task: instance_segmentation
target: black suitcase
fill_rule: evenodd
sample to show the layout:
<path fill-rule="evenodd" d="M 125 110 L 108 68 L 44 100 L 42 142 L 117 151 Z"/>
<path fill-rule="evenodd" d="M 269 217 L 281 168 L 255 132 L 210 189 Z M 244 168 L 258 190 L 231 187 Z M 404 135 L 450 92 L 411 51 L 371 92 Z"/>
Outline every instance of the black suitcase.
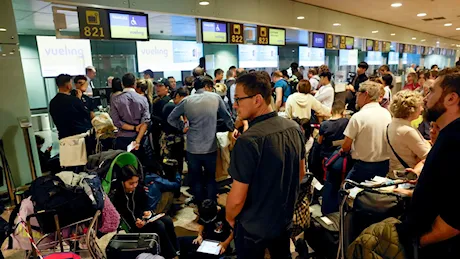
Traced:
<path fill-rule="evenodd" d="M 131 233 L 127 234 L 118 234 L 113 237 L 110 241 L 106 249 L 106 255 L 108 259 L 134 259 L 142 253 L 150 253 L 154 255 L 159 255 L 160 253 L 159 238 L 157 234 L 153 233 Z"/>
<path fill-rule="evenodd" d="M 310 223 L 310 227 L 304 231 L 304 237 L 310 247 L 315 251 L 314 258 L 324 259 L 336 259 L 338 251 L 339 241 L 340 215 L 338 211 L 325 216 L 333 223 L 328 225 L 319 217 L 312 218 Z"/>

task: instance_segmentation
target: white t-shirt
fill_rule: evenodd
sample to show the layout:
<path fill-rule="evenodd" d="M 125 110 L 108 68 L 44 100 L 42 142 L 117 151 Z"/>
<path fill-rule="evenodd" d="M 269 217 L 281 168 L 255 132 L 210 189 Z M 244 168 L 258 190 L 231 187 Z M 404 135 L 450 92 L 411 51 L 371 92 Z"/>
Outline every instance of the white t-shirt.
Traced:
<path fill-rule="evenodd" d="M 334 89 L 331 84 L 327 84 L 329 85 L 322 86 L 315 95 L 315 98 L 322 103 L 322 104 L 330 109 L 332 109 L 332 107 L 334 100 Z"/>
<path fill-rule="evenodd" d="M 353 140 L 352 149 L 352 159 L 359 160 L 366 162 L 379 162 L 388 160 L 390 155 L 387 146 L 386 131 L 388 124 L 390 124 L 392 119 L 391 115 L 387 109 L 383 108 L 376 102 L 368 103 L 358 112 L 352 116 L 343 134 Z"/>
<path fill-rule="evenodd" d="M 310 84 L 311 86 L 311 90 L 317 90 L 318 88 L 320 78 L 316 75 L 313 76 L 313 77 L 309 79 Z"/>

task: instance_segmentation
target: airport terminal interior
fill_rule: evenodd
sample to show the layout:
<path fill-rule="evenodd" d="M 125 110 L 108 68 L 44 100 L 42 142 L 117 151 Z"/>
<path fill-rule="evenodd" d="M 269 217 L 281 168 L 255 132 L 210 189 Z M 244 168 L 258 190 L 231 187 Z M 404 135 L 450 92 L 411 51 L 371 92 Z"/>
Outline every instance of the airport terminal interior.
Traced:
<path fill-rule="evenodd" d="M 460 156 L 460 0 L 454 0 L 207 0 L 0 0 L 0 9 L 0 148 L 0 258 L 92 259 L 305 259 L 460 258 L 460 169 L 454 165 Z"/>

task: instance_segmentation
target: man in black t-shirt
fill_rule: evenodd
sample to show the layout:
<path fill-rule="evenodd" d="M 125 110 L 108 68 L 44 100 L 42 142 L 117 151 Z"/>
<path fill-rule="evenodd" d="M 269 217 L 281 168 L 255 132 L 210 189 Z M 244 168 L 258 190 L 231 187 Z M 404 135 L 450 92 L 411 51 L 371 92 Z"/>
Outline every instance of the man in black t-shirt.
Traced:
<path fill-rule="evenodd" d="M 59 91 L 51 101 L 49 107 L 49 111 L 58 131 L 59 139 L 83 133 L 92 128 L 90 114 L 80 99 L 82 92 L 78 91 L 77 97 L 70 95 L 72 89 L 71 76 L 67 74 L 61 74 L 56 77 L 56 83 L 59 89 Z"/>
<path fill-rule="evenodd" d="M 90 113 L 90 116 L 92 120 L 95 116 L 94 111 L 96 108 L 95 104 L 92 98 L 83 93 L 87 92 L 86 91 L 88 87 L 88 82 L 86 76 L 82 75 L 78 75 L 73 79 L 75 86 L 77 88 L 71 91 L 71 95 L 76 96 L 80 96 L 76 94 L 79 92 L 77 91 L 81 91 L 82 94 L 81 94 L 80 98 L 86 108 Z"/>
<path fill-rule="evenodd" d="M 415 238 L 420 243 L 420 258 L 460 258 L 460 195 L 458 187 L 460 180 L 460 168 L 454 166 L 460 155 L 460 69 L 446 69 L 441 71 L 438 78 L 425 99 L 425 110 L 428 121 L 435 121 L 441 130 L 435 143 L 427 157 L 412 196 L 412 203 L 405 227 L 407 227 L 411 238 Z M 407 233 L 403 232 L 400 237 Z"/>
<path fill-rule="evenodd" d="M 347 92 L 346 101 L 345 99 L 346 104 L 348 104 L 347 110 L 350 110 L 355 112 L 357 111 L 356 104 L 356 91 L 358 91 L 361 83 L 362 83 L 368 80 L 368 78 L 365 74 L 369 66 L 366 62 L 360 62 L 358 65 L 357 74 L 351 83 L 351 84 L 346 87 Z"/>
<path fill-rule="evenodd" d="M 271 84 L 268 77 L 262 73 L 257 72 L 241 76 L 236 80 L 235 101 L 233 107 L 237 110 L 239 118 L 249 121 L 249 128 L 238 138 L 232 151 L 229 173 L 233 179 L 232 187 L 228 196 L 226 208 L 227 220 L 235 229 L 235 244 L 238 258 L 252 258 L 259 259 L 264 258 L 265 250 L 269 250 L 271 258 L 280 258 L 287 259 L 291 258 L 290 249 L 290 234 L 289 230 L 292 225 L 294 206 L 297 196 L 300 181 L 305 174 L 305 138 L 299 126 L 296 122 L 278 116 L 271 106 Z"/>

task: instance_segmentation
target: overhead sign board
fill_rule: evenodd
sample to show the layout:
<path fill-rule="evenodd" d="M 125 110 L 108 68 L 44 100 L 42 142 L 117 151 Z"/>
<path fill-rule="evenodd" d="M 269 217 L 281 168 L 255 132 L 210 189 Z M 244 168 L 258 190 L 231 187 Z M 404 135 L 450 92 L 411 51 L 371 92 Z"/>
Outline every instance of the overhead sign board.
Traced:
<path fill-rule="evenodd" d="M 329 49 L 333 49 L 334 44 L 333 43 L 333 35 L 329 34 L 327 34 L 326 37 L 326 48 Z"/>
<path fill-rule="evenodd" d="M 229 43 L 236 44 L 243 44 L 244 42 L 244 25 L 239 23 L 230 23 L 229 39 Z"/>
<path fill-rule="evenodd" d="M 202 20 L 201 22 L 202 42 L 211 43 L 226 43 L 228 42 L 227 35 L 227 23 L 225 22 L 216 21 Z"/>
<path fill-rule="evenodd" d="M 111 39 L 139 40 L 149 40 L 148 19 L 147 14 L 130 12 L 118 11 L 109 11 L 109 22 L 111 35 Z"/>
<path fill-rule="evenodd" d="M 284 29 L 273 28 L 269 28 L 269 45 L 284 46 L 286 42 L 286 30 Z"/>
<path fill-rule="evenodd" d="M 108 14 L 107 10 L 104 9 L 90 8 L 78 6 L 77 9 L 78 13 L 79 25 L 80 38 L 85 39 L 110 39 L 110 34 Z"/>
<path fill-rule="evenodd" d="M 257 29 L 257 44 L 260 45 L 268 45 L 269 43 L 269 36 L 268 27 L 264 26 L 259 26 L 258 24 Z"/>
<path fill-rule="evenodd" d="M 325 37 L 326 37 L 324 33 L 317 33 L 313 32 L 312 35 L 312 47 L 317 48 L 325 48 Z"/>
<path fill-rule="evenodd" d="M 350 50 L 354 48 L 354 38 L 352 37 L 348 37 L 347 35 L 346 40 L 346 49 Z"/>

